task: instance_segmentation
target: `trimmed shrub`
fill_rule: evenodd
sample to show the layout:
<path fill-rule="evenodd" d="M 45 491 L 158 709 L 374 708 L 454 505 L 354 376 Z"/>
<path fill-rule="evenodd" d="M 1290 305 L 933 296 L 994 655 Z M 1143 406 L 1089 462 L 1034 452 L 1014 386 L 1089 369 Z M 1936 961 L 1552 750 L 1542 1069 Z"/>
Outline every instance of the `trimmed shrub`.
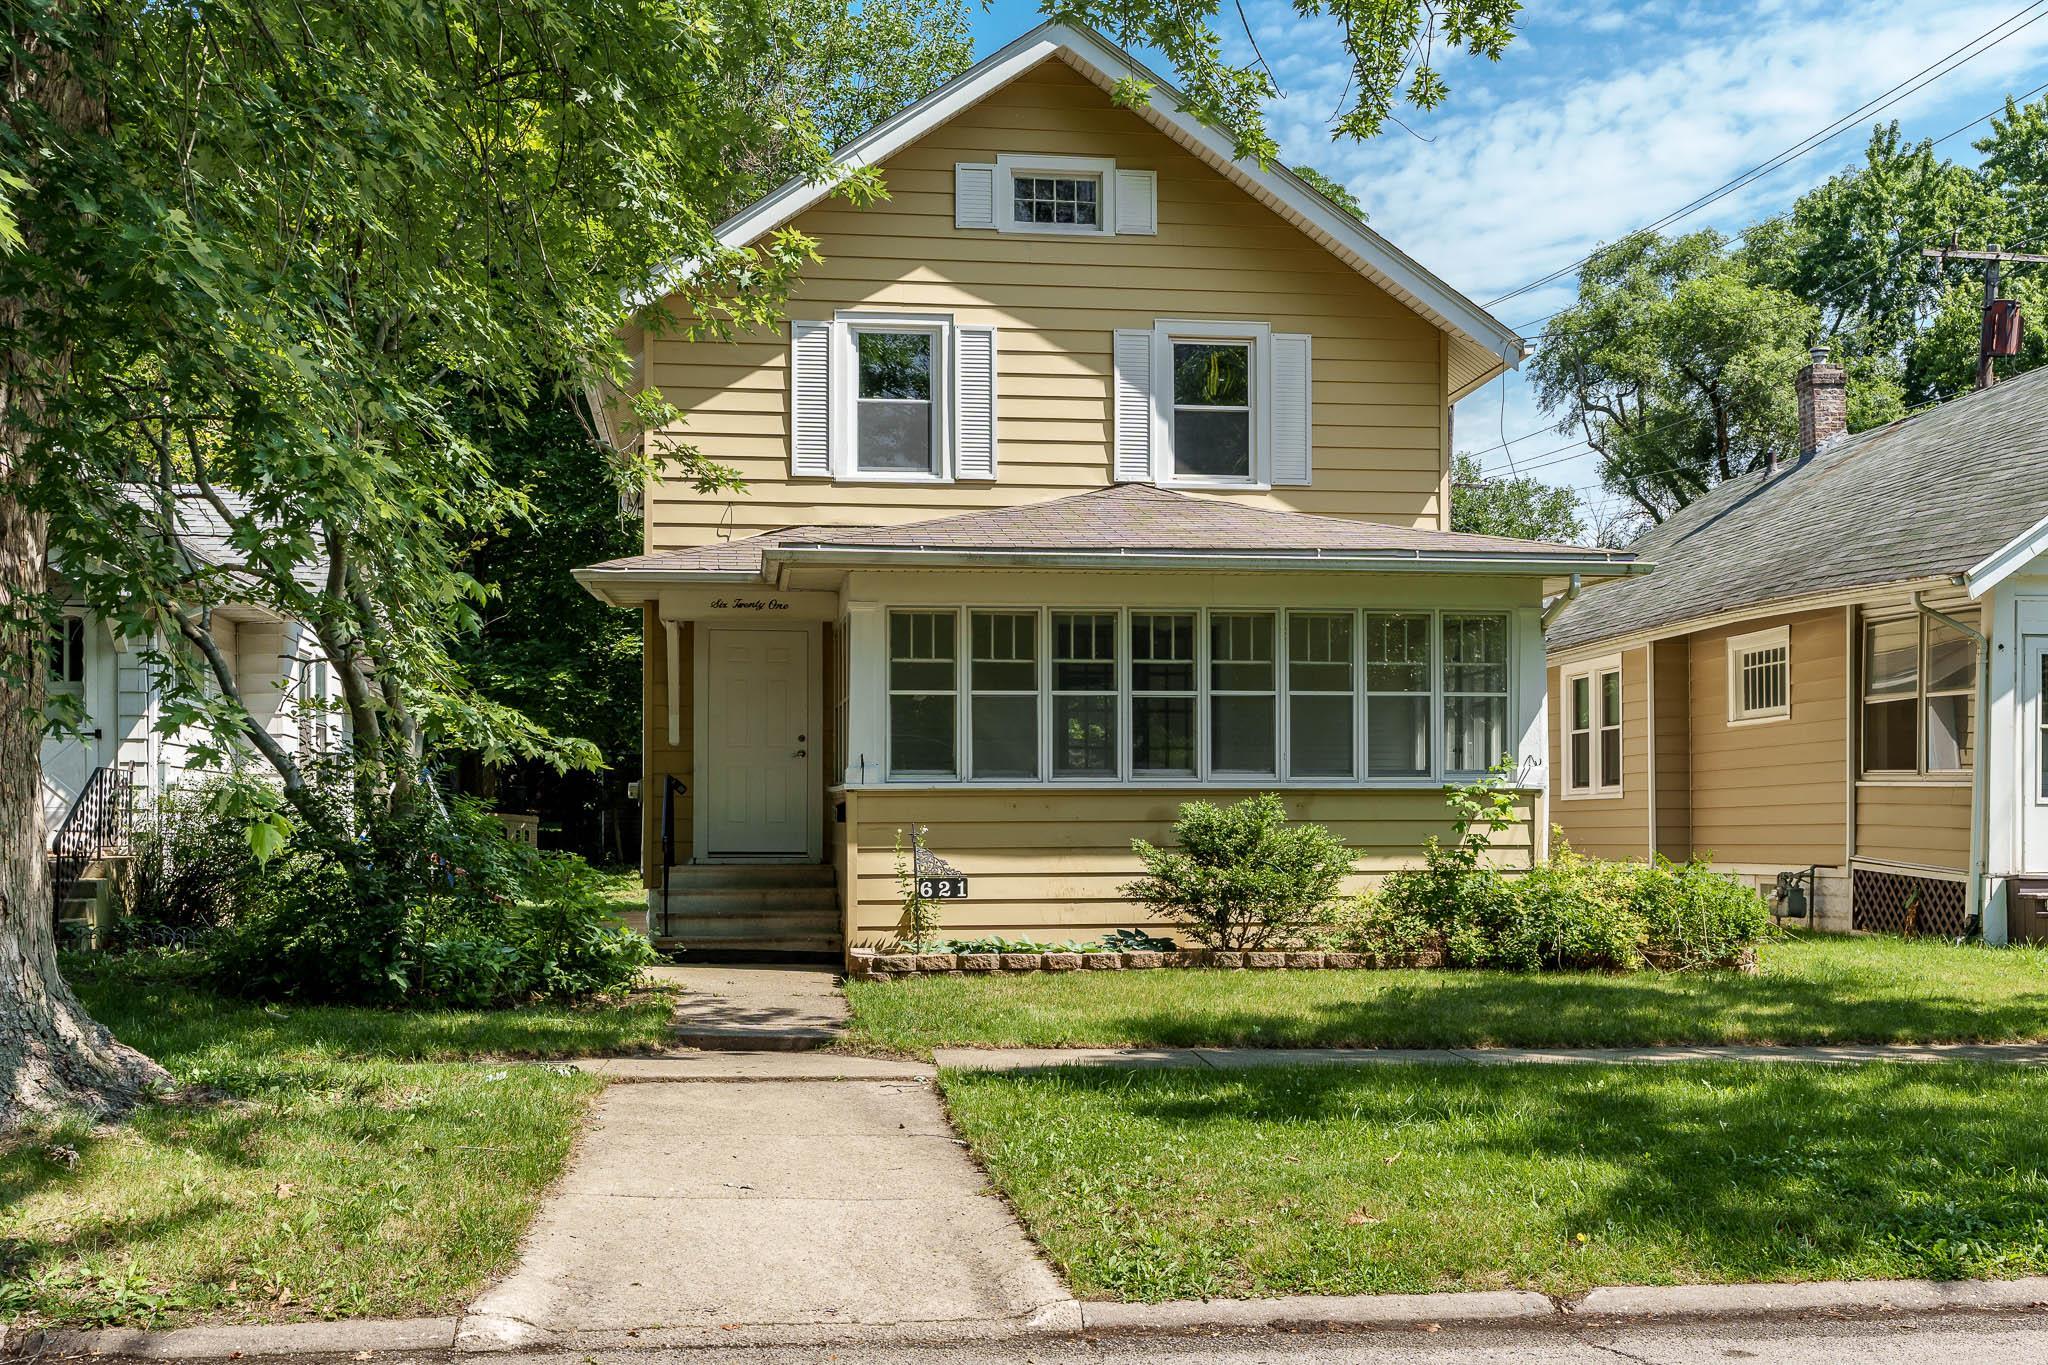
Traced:
<path fill-rule="evenodd" d="M 1762 894 L 1710 869 L 1699 859 L 1680 865 L 1661 859 L 1651 866 L 1637 868 L 1635 907 L 1647 923 L 1648 951 L 1659 967 L 1718 966 L 1736 964 L 1773 925 Z"/>
<path fill-rule="evenodd" d="M 1183 927 L 1188 936 L 1205 947 L 1235 951 L 1291 946 L 1312 937 L 1327 920 L 1329 906 L 1351 864 L 1344 842 L 1317 824 L 1289 825 L 1281 798 L 1267 792 L 1225 807 L 1199 801 L 1182 804 L 1174 826 L 1175 848 L 1161 850 L 1140 839 L 1131 844 L 1147 875 L 1120 888 L 1122 895 Z"/>

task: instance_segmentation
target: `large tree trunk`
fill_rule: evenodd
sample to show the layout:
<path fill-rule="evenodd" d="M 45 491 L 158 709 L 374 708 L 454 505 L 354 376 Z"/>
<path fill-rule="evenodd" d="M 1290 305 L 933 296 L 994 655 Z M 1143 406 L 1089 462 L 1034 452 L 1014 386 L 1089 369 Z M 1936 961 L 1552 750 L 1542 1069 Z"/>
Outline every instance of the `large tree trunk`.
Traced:
<path fill-rule="evenodd" d="M 19 500 L 32 477 L 25 461 L 30 431 L 47 395 L 68 369 L 64 356 L 37 353 L 28 337 L 36 299 L 0 298 L 0 1131 L 67 1109 L 102 1116 L 124 1112 L 155 1088 L 169 1086 L 169 1077 L 157 1064 L 120 1042 L 86 1013 L 58 971 L 40 792 L 40 755 L 44 716 L 46 523 Z M 63 59 L 32 51 L 18 54 L 5 72 L 7 101 L 32 98 L 54 119 L 74 129 L 97 130 L 105 119 Z M 37 249 L 32 236 L 23 249 Z"/>

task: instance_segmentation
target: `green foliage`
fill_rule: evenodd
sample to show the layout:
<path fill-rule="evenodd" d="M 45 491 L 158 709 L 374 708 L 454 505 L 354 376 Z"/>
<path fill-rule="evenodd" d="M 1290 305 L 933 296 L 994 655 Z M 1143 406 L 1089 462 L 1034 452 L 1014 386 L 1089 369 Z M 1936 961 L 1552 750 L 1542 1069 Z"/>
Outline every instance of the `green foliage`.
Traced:
<path fill-rule="evenodd" d="M 1162 850 L 1141 839 L 1131 844 L 1147 875 L 1120 888 L 1121 894 L 1182 927 L 1198 943 L 1211 948 L 1231 950 L 1256 949 L 1302 939 L 1324 915 L 1351 863 L 1344 842 L 1317 824 L 1290 825 L 1280 796 L 1267 792 L 1224 808 L 1201 801 L 1182 804 L 1173 828 L 1176 847 Z"/>
<path fill-rule="evenodd" d="M 914 849 L 918 833 L 914 829 L 912 845 L 906 848 L 901 828 L 895 834 L 894 855 L 894 871 L 902 906 L 902 918 L 899 925 L 899 939 L 914 951 L 921 945 L 933 939 L 939 927 L 938 909 L 935 902 L 919 893 L 914 857 Z"/>
<path fill-rule="evenodd" d="M 1177 951 L 1179 945 L 1173 938 L 1154 935 L 1136 928 L 1110 930 L 1101 940 L 1103 948 L 1110 951 L 1129 952 L 1166 952 Z"/>
<path fill-rule="evenodd" d="M 1452 480 L 1452 531 L 1562 543 L 1580 543 L 1586 535 L 1579 496 L 1572 488 L 1548 485 L 1533 476 L 1486 478 L 1477 458 L 1462 453 L 1454 457 Z"/>
<path fill-rule="evenodd" d="M 1362 202 L 1341 182 L 1308 165 L 1302 164 L 1290 168 L 1296 176 L 1361 222 L 1368 221 L 1368 215 Z"/>
<path fill-rule="evenodd" d="M 246 907 L 260 874 L 246 835 L 247 823 L 223 790 L 234 778 L 216 777 L 172 788 L 137 811 L 133 844 L 130 914 L 120 931 L 131 942 L 176 937 L 181 931 L 206 930 L 237 918 Z"/>

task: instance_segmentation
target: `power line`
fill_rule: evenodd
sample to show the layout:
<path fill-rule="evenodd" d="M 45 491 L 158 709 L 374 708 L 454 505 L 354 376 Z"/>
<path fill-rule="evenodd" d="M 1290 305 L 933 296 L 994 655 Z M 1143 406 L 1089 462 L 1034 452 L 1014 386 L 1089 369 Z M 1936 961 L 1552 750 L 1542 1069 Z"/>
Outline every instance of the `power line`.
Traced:
<path fill-rule="evenodd" d="M 2047 0 L 2033 0 L 2022 9 L 1832 123 L 1710 191 L 1635 231 L 1657 231 L 1828 143 L 1869 113 L 1881 112 L 2021 32 L 2048 15 L 2037 15 L 1986 44 L 1985 40 L 2043 5 Z M 1489 309 L 1577 270 L 1591 259 L 1591 253 L 1485 303 Z"/>

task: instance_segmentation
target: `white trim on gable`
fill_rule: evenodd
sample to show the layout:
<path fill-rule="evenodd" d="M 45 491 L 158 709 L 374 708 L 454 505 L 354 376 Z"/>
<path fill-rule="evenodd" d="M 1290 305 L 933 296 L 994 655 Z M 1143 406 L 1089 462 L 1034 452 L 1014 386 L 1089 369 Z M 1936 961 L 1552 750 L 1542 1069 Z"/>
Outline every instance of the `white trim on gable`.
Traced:
<path fill-rule="evenodd" d="M 1962 577 L 1971 599 L 1980 599 L 2008 578 L 2025 569 L 2037 559 L 2048 552 L 2048 517 L 2044 517 L 2027 530 L 1971 568 Z"/>
<path fill-rule="evenodd" d="M 1050 21 L 997 50 L 951 82 L 854 140 L 833 161 L 837 174 L 790 181 L 722 224 L 717 237 L 727 247 L 744 247 L 835 193 L 842 176 L 886 159 L 1045 60 L 1058 57 L 1108 91 L 1129 80 L 1145 84 L 1150 92 L 1145 104 L 1133 111 L 1391 294 L 1477 353 L 1460 358 L 1449 396 L 1455 400 L 1523 359 L 1528 344 L 1516 333 L 1284 167 L 1238 158 L 1227 135 L 1196 120 L 1172 85 L 1102 37 L 1079 25 Z M 650 303 L 668 291 L 659 282 L 633 302 Z M 692 265 L 685 260 L 672 267 L 671 277 L 687 274 Z"/>

